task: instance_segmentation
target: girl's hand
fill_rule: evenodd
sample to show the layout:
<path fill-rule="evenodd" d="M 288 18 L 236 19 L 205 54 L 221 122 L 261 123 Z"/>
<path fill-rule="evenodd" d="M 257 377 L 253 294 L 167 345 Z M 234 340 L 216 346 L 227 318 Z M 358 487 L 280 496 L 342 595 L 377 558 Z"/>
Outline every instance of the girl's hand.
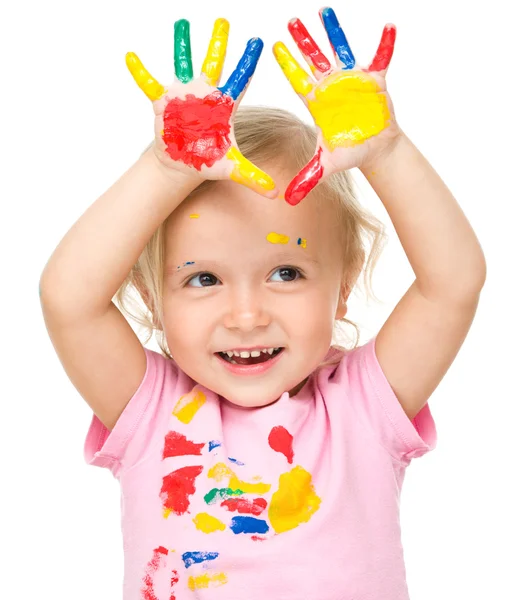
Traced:
<path fill-rule="evenodd" d="M 274 54 L 286 77 L 311 112 L 318 129 L 318 140 L 315 155 L 290 183 L 285 194 L 286 201 L 295 206 L 320 182 L 334 172 L 370 164 L 373 159 L 392 148 L 401 131 L 395 120 L 392 102 L 386 90 L 385 76 L 393 53 L 397 29 L 391 23 L 385 26 L 375 58 L 367 68 L 358 67 L 349 45 L 332 8 L 323 8 L 319 13 L 336 58 L 336 66 L 332 66 L 299 19 L 291 19 L 288 28 L 300 51 L 312 70 L 315 80 L 310 77 L 296 61 L 282 42 L 277 42 L 273 48 Z"/>
<path fill-rule="evenodd" d="M 249 161 L 241 154 L 236 143 L 233 128 L 233 119 L 236 109 L 248 86 L 255 69 L 263 47 L 262 41 L 256 37 L 250 40 L 236 68 L 223 86 L 217 88 L 225 58 L 230 24 L 224 19 L 216 19 L 207 54 L 199 78 L 193 78 L 189 28 L 188 20 L 180 20 L 175 23 L 174 32 L 175 80 L 167 89 L 149 74 L 135 53 L 126 54 L 126 63 L 137 84 L 152 102 L 155 114 L 155 135 L 154 152 L 161 163 L 171 169 L 200 176 L 204 179 L 232 179 L 267 197 L 274 198 L 278 193 L 272 178 Z"/>

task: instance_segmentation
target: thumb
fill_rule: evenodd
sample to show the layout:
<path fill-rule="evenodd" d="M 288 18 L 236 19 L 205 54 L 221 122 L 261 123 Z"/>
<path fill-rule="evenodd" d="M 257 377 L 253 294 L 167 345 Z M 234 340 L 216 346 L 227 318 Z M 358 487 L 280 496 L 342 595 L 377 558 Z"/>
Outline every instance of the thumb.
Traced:
<path fill-rule="evenodd" d="M 306 195 L 322 180 L 325 174 L 324 169 L 321 163 L 322 147 L 319 146 L 315 154 L 311 159 L 299 172 L 293 179 L 288 186 L 285 193 L 285 198 L 288 203 L 294 206 L 301 202 Z"/>

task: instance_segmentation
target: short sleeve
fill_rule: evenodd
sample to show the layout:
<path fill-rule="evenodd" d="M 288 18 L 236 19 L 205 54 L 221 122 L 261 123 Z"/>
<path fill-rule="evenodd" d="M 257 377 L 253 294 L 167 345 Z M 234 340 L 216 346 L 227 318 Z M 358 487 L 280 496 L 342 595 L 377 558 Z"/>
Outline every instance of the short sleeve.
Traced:
<path fill-rule="evenodd" d="M 84 459 L 87 464 L 109 469 L 115 477 L 119 478 L 121 471 L 134 465 L 148 452 L 155 440 L 154 430 L 158 431 L 157 423 L 165 418 L 162 408 L 162 398 L 170 388 L 175 388 L 177 377 L 177 371 L 174 363 L 158 353 L 145 348 L 147 365 L 143 379 L 138 389 L 128 403 L 112 430 L 107 429 L 94 413 L 84 443 Z"/>
<path fill-rule="evenodd" d="M 436 426 L 427 402 L 413 420 L 409 419 L 390 385 L 378 361 L 375 350 L 376 338 L 372 338 L 369 342 L 347 353 L 342 360 L 340 365 L 345 373 L 353 407 L 358 412 L 361 419 L 368 424 L 383 446 L 393 458 L 408 464 L 412 458 L 419 457 L 434 449 L 437 441 Z"/>

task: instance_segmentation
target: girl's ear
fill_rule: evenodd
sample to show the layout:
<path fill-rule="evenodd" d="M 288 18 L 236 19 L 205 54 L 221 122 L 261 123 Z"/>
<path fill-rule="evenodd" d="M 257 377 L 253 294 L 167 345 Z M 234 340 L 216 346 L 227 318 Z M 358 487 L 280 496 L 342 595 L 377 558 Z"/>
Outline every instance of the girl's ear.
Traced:
<path fill-rule="evenodd" d="M 338 304 L 336 312 L 335 319 L 338 320 L 342 318 L 346 315 L 347 311 L 347 304 L 348 298 L 352 288 L 352 281 L 347 275 L 341 286 Z"/>

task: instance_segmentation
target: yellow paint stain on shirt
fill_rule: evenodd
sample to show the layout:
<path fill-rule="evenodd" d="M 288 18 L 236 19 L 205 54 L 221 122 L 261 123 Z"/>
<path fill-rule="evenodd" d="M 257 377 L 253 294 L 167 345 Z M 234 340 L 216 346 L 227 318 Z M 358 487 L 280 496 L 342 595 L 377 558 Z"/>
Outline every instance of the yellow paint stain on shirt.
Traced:
<path fill-rule="evenodd" d="M 197 412 L 206 401 L 206 396 L 202 391 L 193 389 L 191 392 L 182 396 L 178 401 L 173 410 L 173 416 L 176 416 L 182 423 L 189 424 Z"/>
<path fill-rule="evenodd" d="M 206 513 L 198 513 L 193 520 L 195 524 L 196 528 L 205 533 L 209 533 L 217 531 L 222 531 L 226 529 L 226 525 L 218 519 Z"/>
<path fill-rule="evenodd" d="M 274 232 L 270 232 L 266 237 L 267 241 L 268 241 L 274 244 L 287 244 L 289 241 L 289 236 L 283 235 L 285 234 L 279 234 Z"/>
<path fill-rule="evenodd" d="M 226 574 L 221 572 L 222 573 L 215 573 L 211 574 L 205 573 L 201 575 L 195 576 L 190 576 L 188 579 L 188 586 L 190 590 L 194 591 L 198 589 L 208 588 L 212 583 L 213 587 L 217 587 L 226 583 L 227 583 L 227 578 Z"/>
<path fill-rule="evenodd" d="M 168 518 L 172 511 L 168 508 L 165 508 L 163 512 L 163 518 L 166 519 Z"/>
<path fill-rule="evenodd" d="M 381 91 L 377 83 L 372 77 L 361 72 L 356 73 L 348 72 L 337 72 L 328 76 L 316 89 L 314 93 L 314 99 L 308 100 L 308 105 L 315 122 L 321 130 L 328 146 L 332 151 L 337 147 L 355 146 L 384 130 L 389 125 L 390 115 L 385 94 Z"/>
<path fill-rule="evenodd" d="M 239 479 L 229 466 L 224 463 L 217 463 L 208 471 L 208 477 L 214 479 L 219 482 L 226 478 L 229 478 L 228 487 L 234 490 L 240 490 L 245 493 L 265 494 L 271 489 L 271 484 L 266 484 L 262 482 L 254 483 L 245 482 Z"/>
<path fill-rule="evenodd" d="M 279 479 L 279 489 L 273 494 L 268 511 L 268 518 L 276 533 L 288 531 L 309 520 L 312 515 L 318 510 L 321 500 L 317 495 L 311 481 L 311 476 L 302 466 L 296 466 L 290 471 L 281 475 Z"/>
<path fill-rule="evenodd" d="M 198 214 L 191 214 L 190 213 L 189 218 L 194 219 L 199 218 L 200 215 Z"/>

